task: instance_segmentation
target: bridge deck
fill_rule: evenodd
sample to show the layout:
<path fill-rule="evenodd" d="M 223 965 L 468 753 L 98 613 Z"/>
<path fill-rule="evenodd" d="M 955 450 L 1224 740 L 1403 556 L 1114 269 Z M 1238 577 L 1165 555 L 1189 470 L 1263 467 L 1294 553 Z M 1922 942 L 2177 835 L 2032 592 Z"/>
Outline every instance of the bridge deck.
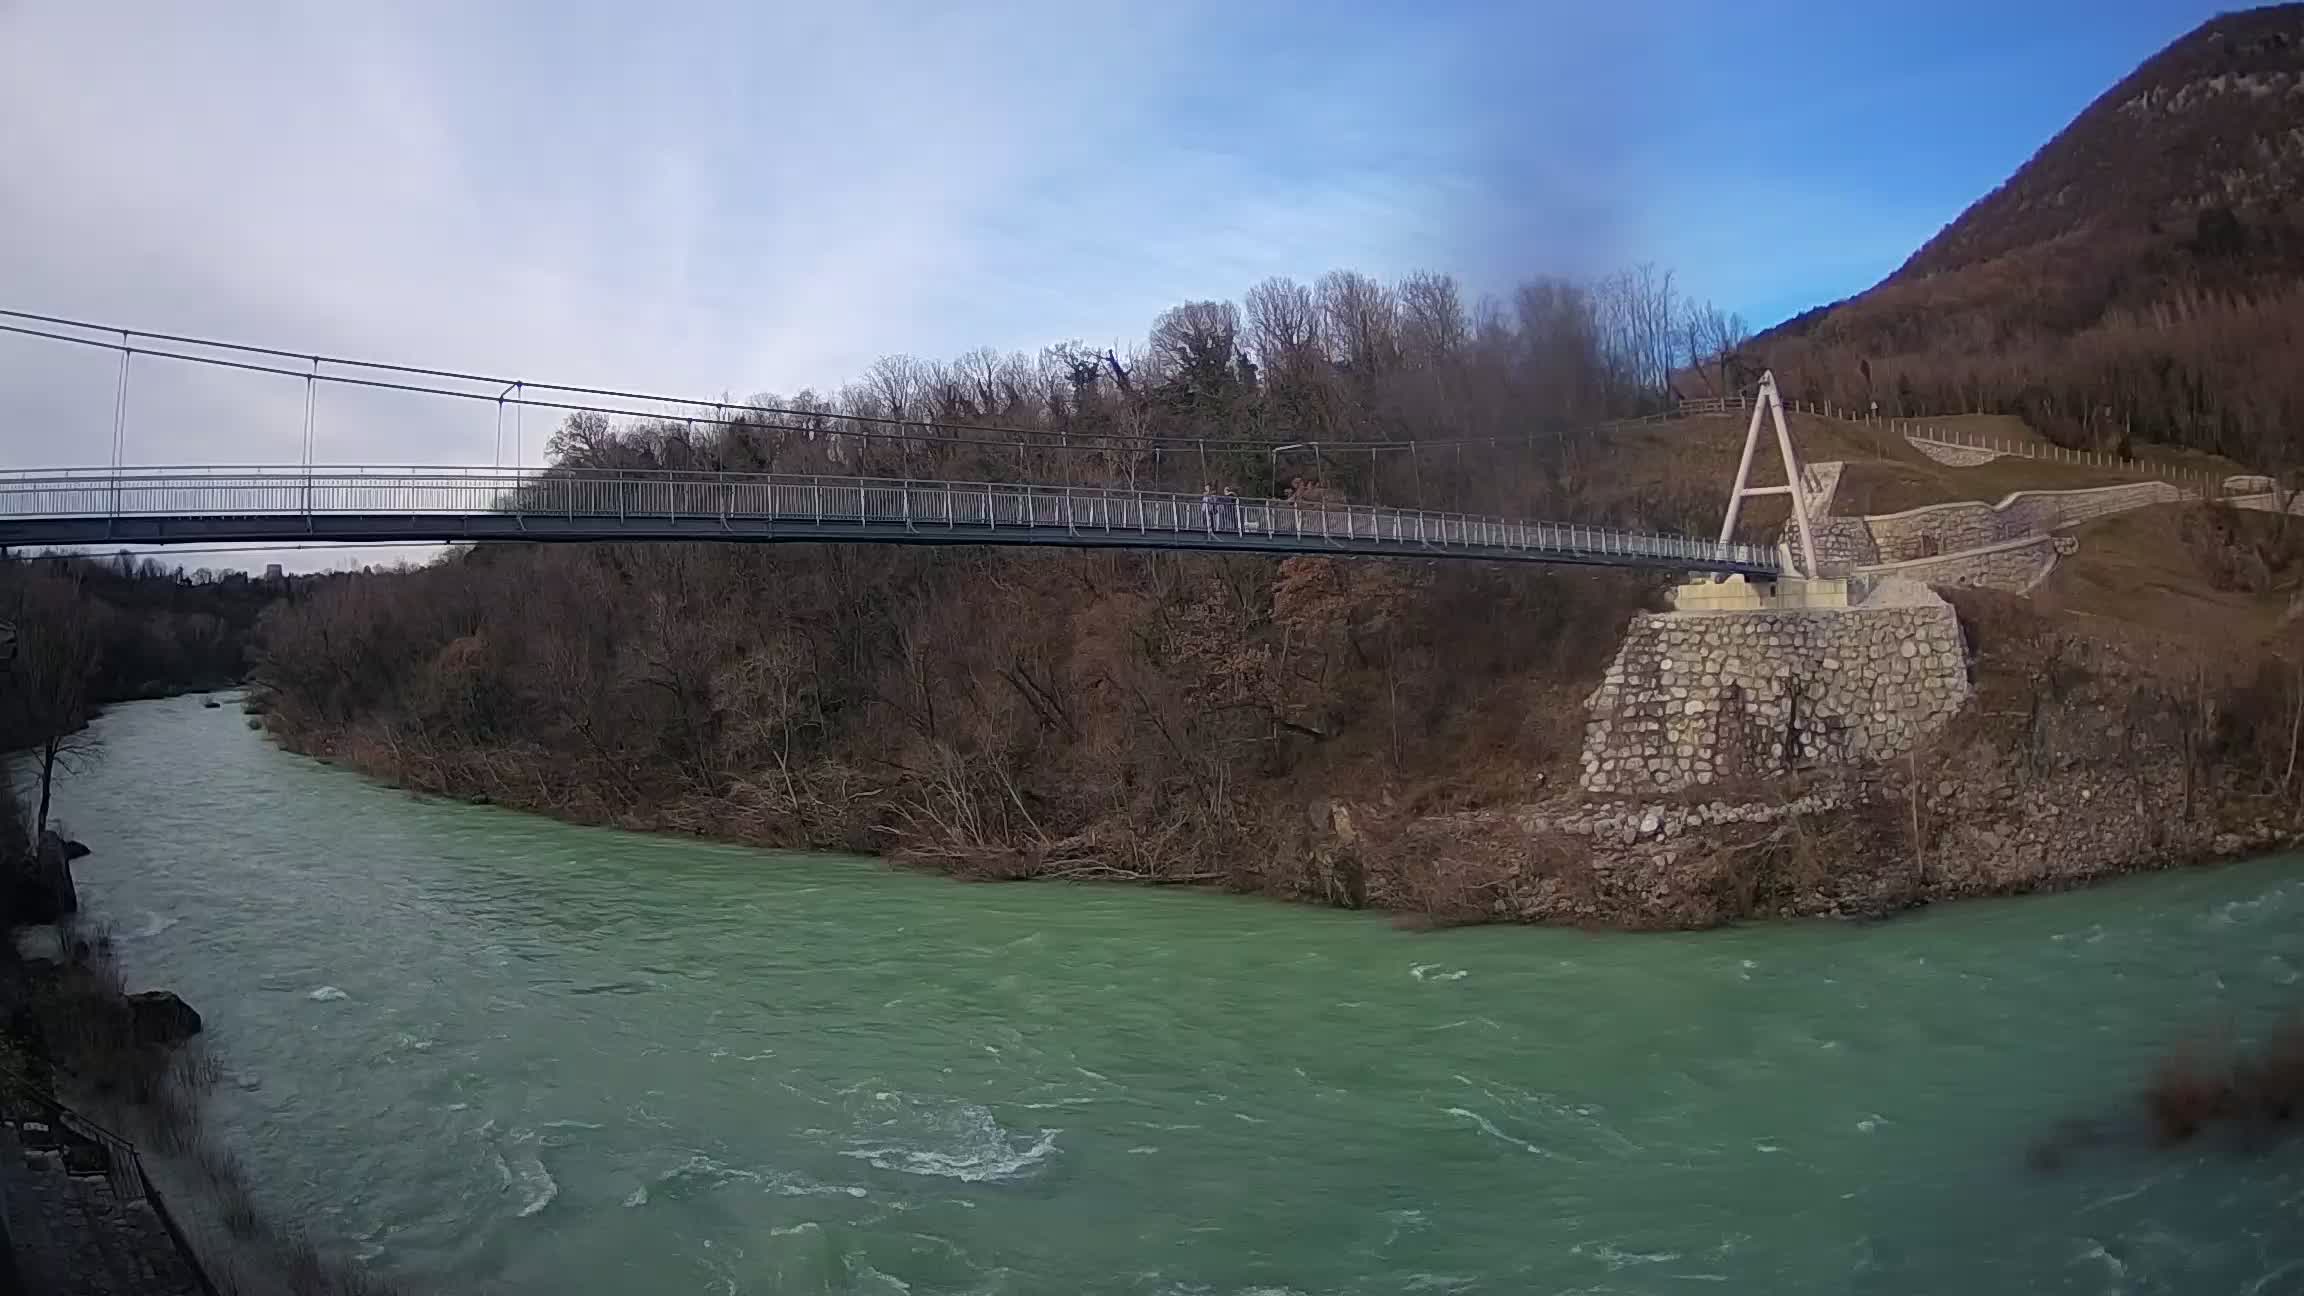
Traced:
<path fill-rule="evenodd" d="M 1436 557 L 1775 574 L 1779 559 L 1769 547 L 1585 526 L 1312 501 L 1203 497 L 1108 488 L 1010 483 L 961 483 L 779 475 L 561 470 L 321 468 L 131 468 L 0 473 L 0 546 L 332 541 L 354 542 L 684 540 L 981 544 L 1188 549 L 1274 553 Z"/>

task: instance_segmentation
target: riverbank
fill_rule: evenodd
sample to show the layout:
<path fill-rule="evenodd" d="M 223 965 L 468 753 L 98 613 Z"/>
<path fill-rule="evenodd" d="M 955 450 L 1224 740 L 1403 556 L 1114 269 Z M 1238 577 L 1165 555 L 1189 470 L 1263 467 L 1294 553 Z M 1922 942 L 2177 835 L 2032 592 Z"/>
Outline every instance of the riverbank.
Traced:
<path fill-rule="evenodd" d="M 1237 758 L 1200 778 L 1177 775 L 1149 787 L 1125 777 L 1112 795 L 1084 804 L 1046 756 L 972 758 L 951 742 L 859 746 L 811 728 L 766 767 L 670 780 L 604 731 L 582 727 L 555 740 L 495 702 L 494 741 L 471 736 L 474 678 L 444 711 L 441 676 L 418 675 L 425 699 L 330 708 L 315 701 L 275 644 L 263 723 L 283 746 L 425 794 L 496 804 L 571 820 L 767 847 L 860 851 L 966 878 L 1118 881 L 1209 886 L 1343 908 L 1381 908 L 1429 923 L 1529 922 L 1644 930 L 1699 928 L 1764 917 L 1876 917 L 1941 900 L 2062 889 L 2106 878 L 2262 852 L 2296 842 L 2301 827 L 2297 749 L 2304 694 L 2294 670 L 2250 649 L 2211 659 L 2120 627 L 2055 615 L 2011 595 L 1955 592 L 1974 694 L 1953 723 L 1886 766 L 1811 770 L 1654 799 L 1578 795 L 1572 742 L 1605 656 L 1584 646 L 1498 694 L 1534 711 L 1501 746 L 1456 714 L 1425 739 L 1388 733 L 1382 749 L 1353 744 L 1351 725 L 1331 720 L 1324 741 L 1284 737 L 1262 765 Z M 755 730 L 775 717 L 713 709 L 706 730 Z M 1105 758 L 1122 774 L 1166 759 L 1154 747 Z M 1629 616 L 1636 589 L 1601 580 L 1617 601 L 1586 604 Z M 467 673 L 495 649 L 455 647 Z M 1072 722 L 1093 748 L 1087 715 Z M 1301 759 L 1272 764 L 1293 743 Z"/>
<path fill-rule="evenodd" d="M 0 1167 L 0 1237 L 24 1291 L 81 1296 L 388 1296 L 388 1285 L 319 1253 L 300 1233 L 257 1208 L 244 1169 L 207 1131 L 203 1108 L 218 1066 L 193 1040 L 204 1029 L 200 1014 L 171 991 L 127 989 L 107 926 L 67 913 L 0 931 Z M 43 851 L 71 889 L 70 868 L 53 835 Z"/>

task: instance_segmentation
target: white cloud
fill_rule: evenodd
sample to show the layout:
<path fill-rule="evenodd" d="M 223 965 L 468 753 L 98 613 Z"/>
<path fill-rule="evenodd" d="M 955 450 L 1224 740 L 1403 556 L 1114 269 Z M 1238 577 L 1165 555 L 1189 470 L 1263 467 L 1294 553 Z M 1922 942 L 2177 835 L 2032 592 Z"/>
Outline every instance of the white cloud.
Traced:
<path fill-rule="evenodd" d="M 836 385 L 885 352 L 947 355 L 979 344 L 1022 348 L 1071 336 L 1127 341 L 1177 299 L 1239 293 L 1259 277 L 1350 264 L 1380 272 L 1448 263 L 1480 179 L 1463 175 L 1463 141 L 1386 134 L 1392 106 L 1408 121 L 1465 87 L 1445 85 L 1463 37 L 1405 45 L 1387 83 L 1382 13 L 1359 14 L 1348 60 L 1310 48 L 1283 16 L 1252 23 L 1208 0 L 1098 10 L 1061 0 L 983 6 L 534 3 L 520 5 L 0 0 L 0 306 L 302 349 L 612 386 L 715 394 Z M 140 462 L 293 462 L 302 436 L 302 394 L 293 381 L 176 373 L 139 360 L 131 394 L 128 459 Z M 105 461 L 113 392 L 106 360 L 0 336 L 0 464 Z M 322 461 L 488 463 L 494 412 L 324 390 L 317 436 Z M 1421 178 L 1400 167 L 1432 149 L 1451 160 Z M 528 421 L 530 459 L 548 429 Z"/>

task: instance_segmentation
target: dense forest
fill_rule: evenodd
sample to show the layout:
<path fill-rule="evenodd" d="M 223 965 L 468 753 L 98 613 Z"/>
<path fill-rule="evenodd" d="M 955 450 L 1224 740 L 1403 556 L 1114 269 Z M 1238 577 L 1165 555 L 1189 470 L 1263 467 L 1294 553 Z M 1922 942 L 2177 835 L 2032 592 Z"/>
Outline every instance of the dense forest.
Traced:
<path fill-rule="evenodd" d="M 1196 491 L 1209 484 L 1280 496 L 1302 478 L 1357 499 L 1531 515 L 1578 491 L 1578 459 L 1536 456 L 1537 443 L 1604 419 L 1670 408 L 1681 395 L 1722 393 L 1755 377 L 1736 368 L 1743 321 L 1683 297 L 1669 273 L 1646 267 L 1586 283 L 1546 277 L 1523 285 L 1510 299 L 1469 302 L 1453 277 L 1418 273 L 1390 285 L 1353 272 L 1333 272 L 1312 285 L 1272 278 L 1238 302 L 1190 301 L 1160 315 L 1142 346 L 1125 355 L 1066 343 L 1032 355 L 976 350 L 945 364 L 891 356 L 833 394 L 760 395 L 733 414 L 711 406 L 666 419 L 617 422 L 598 414 L 571 417 L 548 445 L 554 463 L 567 467 L 856 473 L 870 476 L 1095 483 Z"/>
<path fill-rule="evenodd" d="M 260 612 L 286 588 L 236 571 L 193 571 L 124 552 L 103 559 L 58 555 L 8 558 L 0 585 L 0 617 L 18 625 L 20 635 L 34 637 L 58 615 L 40 595 L 44 589 L 67 589 L 84 609 L 88 698 L 93 704 L 233 685 L 247 673 L 249 639 Z"/>
<path fill-rule="evenodd" d="M 227 686 L 244 678 L 253 629 L 262 610 L 285 590 L 241 573 L 186 572 L 123 552 L 106 560 L 58 554 L 0 560 L 0 620 L 10 631 L 5 660 L 0 662 L 0 751 L 30 751 L 37 806 L 29 817 L 34 830 L 46 828 L 53 781 L 58 772 L 93 756 L 93 744 L 83 730 L 103 703 Z M 22 842 L 0 840 L 0 866 L 16 862 Z"/>

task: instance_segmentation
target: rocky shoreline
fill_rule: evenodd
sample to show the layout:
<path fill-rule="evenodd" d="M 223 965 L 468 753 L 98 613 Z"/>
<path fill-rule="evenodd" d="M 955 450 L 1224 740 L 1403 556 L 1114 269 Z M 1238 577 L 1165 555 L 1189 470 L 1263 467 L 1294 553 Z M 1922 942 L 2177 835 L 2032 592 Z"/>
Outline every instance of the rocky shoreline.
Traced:
<path fill-rule="evenodd" d="M 68 862 L 88 849 L 50 832 L 37 853 L 38 864 L 18 871 L 16 898 L 42 898 L 49 905 L 38 922 L 19 909 L 0 968 L 0 1147 L 14 1156 L 0 1171 L 0 1217 L 5 1217 L 7 1257 L 26 1290 L 135 1294 L 223 1292 L 383 1296 L 390 1288 L 359 1269 L 319 1255 L 298 1233 L 258 1212 L 239 1164 L 204 1132 L 201 1109 L 214 1066 L 193 1041 L 205 1028 L 199 1012 L 171 990 L 127 990 L 112 959 L 109 935 L 82 922 Z"/>

